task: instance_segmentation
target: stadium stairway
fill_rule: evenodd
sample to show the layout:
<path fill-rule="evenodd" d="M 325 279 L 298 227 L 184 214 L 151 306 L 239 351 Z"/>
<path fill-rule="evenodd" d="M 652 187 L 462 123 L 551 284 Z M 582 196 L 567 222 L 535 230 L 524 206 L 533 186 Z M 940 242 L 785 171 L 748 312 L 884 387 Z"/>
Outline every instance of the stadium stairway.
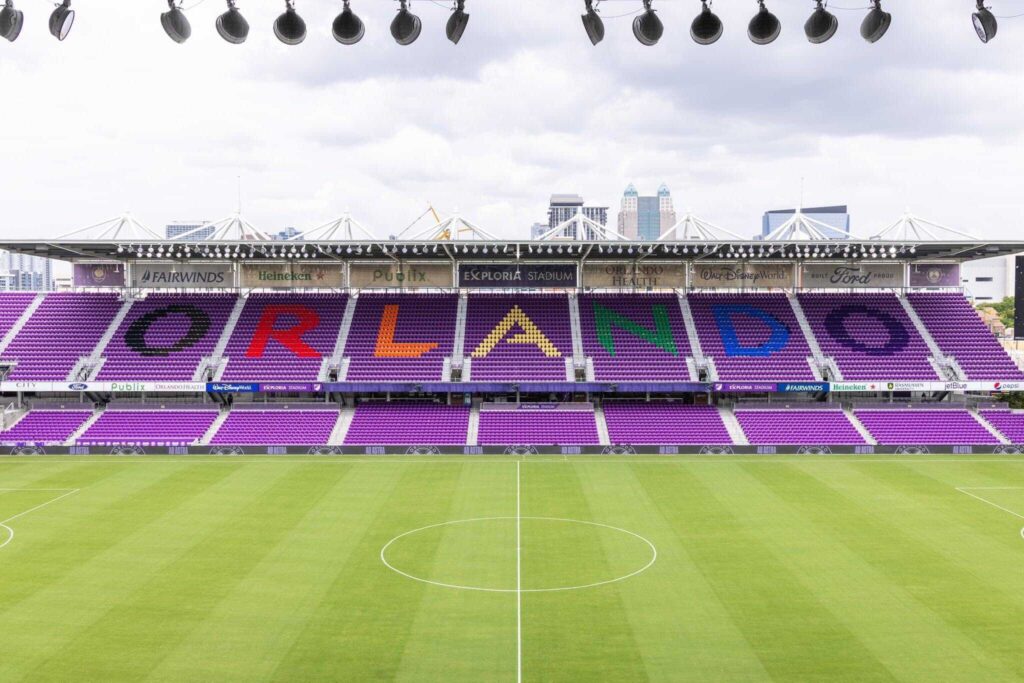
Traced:
<path fill-rule="evenodd" d="M 2 354 L 25 325 L 45 299 L 45 294 L 40 292 L 24 310 L 16 321 L 0 341 L 0 354 Z"/>
<path fill-rule="evenodd" d="M 940 377 L 951 380 L 962 380 L 966 379 L 959 367 L 948 360 L 906 296 L 897 295 L 897 299 L 932 354 L 930 359 Z"/>
<path fill-rule="evenodd" d="M 466 445 L 478 445 L 481 399 L 474 399 L 471 407 L 468 425 Z"/>
<path fill-rule="evenodd" d="M 599 438 L 600 445 L 611 445 L 608 427 L 602 403 L 598 402 L 594 406 L 595 421 Z"/>
<path fill-rule="evenodd" d="M 352 423 L 355 413 L 355 406 L 343 406 L 339 412 L 338 419 L 332 431 L 328 441 L 328 445 L 342 445 Z"/>
<path fill-rule="evenodd" d="M 359 293 L 353 290 L 349 295 L 347 300 L 334 350 L 329 358 L 324 359 L 318 379 L 320 381 L 328 381 L 332 370 L 337 372 L 337 381 L 344 381 L 347 373 L 348 362 L 344 355 L 346 344 L 356 309 Z"/>
<path fill-rule="evenodd" d="M 856 416 L 851 406 L 848 405 L 843 407 L 843 411 L 847 418 L 867 444 L 873 445 L 877 445 L 877 440 L 872 436 L 870 432 Z"/>
<path fill-rule="evenodd" d="M 730 437 L 731 441 L 734 445 L 749 445 L 749 442 L 735 414 L 730 407 L 723 405 L 719 405 L 718 410 L 722 420 Z"/>
<path fill-rule="evenodd" d="M 104 334 L 100 339 L 89 356 L 81 359 L 79 363 L 72 370 L 67 377 L 67 381 L 88 381 L 94 378 L 102 367 L 105 360 L 103 356 L 104 352 L 122 323 L 129 313 L 135 302 L 135 299 L 127 298 L 112 320 Z"/>
<path fill-rule="evenodd" d="M 575 377 L 575 367 L 586 367 L 586 358 L 583 345 L 582 329 L 580 318 L 579 301 L 575 292 L 568 293 L 568 303 L 570 315 L 572 342 L 572 362 L 573 370 L 569 375 L 569 381 L 574 381 Z"/>
<path fill-rule="evenodd" d="M 210 444 L 214 436 L 228 418 L 230 411 L 226 409 L 220 412 L 209 428 L 199 440 L 199 445 L 206 445 Z"/>
<path fill-rule="evenodd" d="M 787 296 L 795 317 L 803 333 L 805 339 L 812 353 L 810 361 L 816 380 L 823 380 L 822 369 L 827 367 L 831 373 L 835 373 L 834 379 L 841 380 L 842 378 L 834 361 L 826 357 L 821 348 L 806 317 L 802 307 L 794 293 L 790 292 Z"/>
<path fill-rule="evenodd" d="M 455 335 L 449 372 L 453 369 L 461 370 L 465 361 L 465 335 L 468 313 L 468 292 L 464 291 L 460 293 L 457 309 Z"/>
<path fill-rule="evenodd" d="M 976 410 L 971 410 L 970 412 L 977 422 L 998 440 L 1001 444 L 1010 444 L 1013 442 L 1000 432 L 992 423 L 988 422 L 980 412 Z"/>
<path fill-rule="evenodd" d="M 82 423 L 67 439 L 64 444 L 66 446 L 72 446 L 76 444 L 77 439 L 83 435 L 93 424 L 99 420 L 103 413 L 103 409 L 96 409 L 85 422 Z"/>
<path fill-rule="evenodd" d="M 682 315 L 687 336 L 688 336 L 692 355 L 691 359 L 686 359 L 692 380 L 698 381 L 700 369 L 705 368 L 708 374 L 707 381 L 714 381 L 718 379 L 716 370 L 713 363 L 709 363 L 703 353 L 696 325 L 690 305 L 685 292 L 678 292 L 678 300 Z"/>
<path fill-rule="evenodd" d="M 237 324 L 247 301 L 247 297 L 239 296 L 235 302 L 230 315 L 224 326 L 220 337 L 210 356 L 202 359 L 197 367 L 193 377 L 193 381 L 203 381 L 208 370 L 212 369 L 214 381 L 219 380 L 227 365 L 226 360 L 223 356 L 226 348 Z"/>

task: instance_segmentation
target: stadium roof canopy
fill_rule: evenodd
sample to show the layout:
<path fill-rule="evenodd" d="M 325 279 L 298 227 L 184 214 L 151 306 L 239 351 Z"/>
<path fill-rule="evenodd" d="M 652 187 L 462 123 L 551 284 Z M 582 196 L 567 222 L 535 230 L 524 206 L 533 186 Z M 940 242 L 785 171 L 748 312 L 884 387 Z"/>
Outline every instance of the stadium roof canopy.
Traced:
<path fill-rule="evenodd" d="M 213 243 L 172 241 L 156 239 L 110 240 L 12 240 L 0 241 L 0 250 L 66 261 L 132 261 L 140 259 L 168 260 L 275 261 L 298 259 L 345 261 L 360 261 L 389 259 L 426 261 L 465 260 L 494 261 L 578 261 L 590 259 L 615 260 L 783 260 L 810 259 L 897 260 L 915 262 L 939 260 L 966 261 L 1024 253 L 1024 241 L 978 240 L 899 240 L 868 239 L 779 241 L 743 240 L 699 240 L 644 242 L 499 240 L 466 242 L 363 240 L 325 241 L 236 240 Z"/>

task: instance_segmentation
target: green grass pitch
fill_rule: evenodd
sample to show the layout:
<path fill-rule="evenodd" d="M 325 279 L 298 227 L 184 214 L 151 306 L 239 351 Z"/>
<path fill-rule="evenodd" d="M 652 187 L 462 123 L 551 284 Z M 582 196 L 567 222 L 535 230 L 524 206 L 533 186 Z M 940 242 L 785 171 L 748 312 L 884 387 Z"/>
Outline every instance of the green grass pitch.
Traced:
<path fill-rule="evenodd" d="M 1024 680 L 1024 457 L 938 456 L 849 457 L 511 458 L 0 458 L 0 681 L 701 681 L 1003 681 Z"/>

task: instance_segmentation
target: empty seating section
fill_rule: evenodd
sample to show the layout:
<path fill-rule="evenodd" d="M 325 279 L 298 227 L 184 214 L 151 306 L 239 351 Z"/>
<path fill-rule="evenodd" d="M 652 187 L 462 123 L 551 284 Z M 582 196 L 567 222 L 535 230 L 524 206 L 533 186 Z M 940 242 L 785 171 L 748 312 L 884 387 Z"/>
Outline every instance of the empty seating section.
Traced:
<path fill-rule="evenodd" d="M 819 445 L 827 444 L 844 445 L 858 445 L 866 442 L 842 410 L 809 409 L 805 410 L 796 409 L 774 410 L 746 409 L 736 408 L 735 415 L 750 444 Z"/>
<path fill-rule="evenodd" d="M 697 444 L 730 444 L 732 440 L 717 408 L 713 406 L 699 406 L 668 403 L 609 402 L 604 405 L 604 413 L 611 443 L 616 444 L 670 444 L 674 445 Z"/>
<path fill-rule="evenodd" d="M 107 410 L 80 436 L 76 439 L 76 443 L 82 445 L 186 445 L 198 442 L 214 422 L 218 414 L 217 409 L 193 410 L 176 410 Z"/>
<path fill-rule="evenodd" d="M 582 341 L 585 355 L 592 359 L 595 380 L 688 381 L 692 379 L 687 364 L 687 358 L 692 355 L 678 298 L 675 294 L 605 295 L 606 294 L 580 296 L 579 304 Z"/>
<path fill-rule="evenodd" d="M 408 381 L 412 380 L 441 381 L 445 358 L 450 357 L 454 342 L 458 300 L 457 295 L 441 294 L 364 294 L 359 296 L 344 353 L 350 360 L 346 379 L 352 381 Z"/>
<path fill-rule="evenodd" d="M 921 410 L 903 409 L 857 409 L 854 414 L 880 444 L 901 445 L 944 444 L 997 444 L 998 440 L 974 418 L 970 411 L 954 409 L 950 410 L 934 409 Z"/>
<path fill-rule="evenodd" d="M 478 444 L 483 445 L 495 444 L 550 445 L 575 445 L 598 444 L 599 440 L 594 413 L 590 410 L 481 410 L 478 435 Z"/>
<path fill-rule="evenodd" d="M 710 293 L 688 295 L 703 354 L 713 359 L 720 380 L 744 380 L 759 379 L 813 381 L 815 377 L 808 359 L 812 354 L 786 294 L 758 294 L 730 295 Z"/>
<path fill-rule="evenodd" d="M 464 354 L 471 359 L 471 380 L 566 380 L 566 359 L 573 356 L 571 322 L 568 299 L 565 294 L 548 295 L 534 294 L 511 296 L 487 294 L 477 294 L 469 296 L 464 345 Z"/>
<path fill-rule="evenodd" d="M 233 410 L 217 431 L 210 443 L 219 445 L 327 445 L 340 413 L 330 410 L 247 410 Z"/>
<path fill-rule="evenodd" d="M 834 358 L 845 380 L 865 379 L 870 380 L 898 379 L 903 380 L 941 380 L 929 361 L 930 350 L 894 294 L 862 294 L 843 296 L 834 294 L 802 293 L 798 298 L 814 334 L 824 354 Z"/>
<path fill-rule="evenodd" d="M 62 444 L 90 418 L 91 411 L 34 410 L 29 412 L 10 428 L 0 433 L 0 443 L 12 445 L 23 444 Z"/>
<path fill-rule="evenodd" d="M 11 292 L 0 294 L 0 338 L 6 335 L 16 323 L 38 294 L 31 292 Z"/>
<path fill-rule="evenodd" d="M 211 355 L 219 340 L 236 300 L 235 295 L 215 294 L 153 294 L 134 303 L 103 352 L 104 361 L 96 380 L 129 380 L 140 379 L 178 381 L 188 381 L 192 379 L 202 358 Z"/>
<path fill-rule="evenodd" d="M 357 406 L 344 441 L 348 445 L 466 445 L 470 413 L 469 406 L 452 406 L 428 403 L 399 403 L 367 402 Z"/>
<path fill-rule="evenodd" d="M 272 380 L 303 380 L 310 381 L 318 379 L 323 359 L 334 352 L 347 300 L 347 295 L 327 294 L 254 294 L 249 296 L 225 350 L 228 361 L 221 379 L 229 381 Z"/>
<path fill-rule="evenodd" d="M 103 294 L 60 292 L 48 294 L 1 356 L 4 362 L 17 361 L 17 366 L 9 373 L 9 378 L 21 380 L 50 380 L 57 381 L 66 379 L 81 358 L 90 355 L 110 325 L 121 304 L 116 294 Z"/>
<path fill-rule="evenodd" d="M 981 411 L 981 415 L 988 423 L 992 425 L 1013 444 L 1024 444 L 1024 413 L 1017 411 L 1002 409 L 986 410 Z"/>
<path fill-rule="evenodd" d="M 960 293 L 921 293 L 910 294 L 908 298 L 914 309 L 943 353 L 954 357 L 968 378 L 972 380 L 999 380 L 1024 379 L 1024 375 L 997 340 L 987 328 L 971 305 Z"/>

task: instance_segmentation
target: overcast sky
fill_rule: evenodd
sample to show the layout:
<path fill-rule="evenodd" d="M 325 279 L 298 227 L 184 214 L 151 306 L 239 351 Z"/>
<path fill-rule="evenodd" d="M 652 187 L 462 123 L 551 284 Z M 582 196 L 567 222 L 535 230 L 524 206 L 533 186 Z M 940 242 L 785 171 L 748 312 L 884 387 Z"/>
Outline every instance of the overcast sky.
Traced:
<path fill-rule="evenodd" d="M 607 38 L 592 48 L 579 22 L 584 0 L 466 0 L 472 20 L 457 47 L 443 37 L 449 2 L 411 1 L 424 26 L 420 40 L 407 48 L 394 44 L 387 29 L 398 3 L 388 0 L 351 0 L 367 27 L 366 39 L 354 47 L 337 45 L 329 31 L 341 0 L 296 0 L 310 30 L 306 43 L 291 48 L 277 42 L 270 27 L 284 0 L 238 0 L 253 29 L 246 45 L 228 45 L 213 30 L 225 0 L 185 0 L 194 34 L 183 46 L 170 41 L 159 26 L 163 0 L 74 0 L 78 20 L 64 44 L 49 36 L 46 23 L 52 4 L 44 0 L 16 0 L 27 21 L 17 43 L 0 42 L 0 235 L 10 238 L 50 237 L 128 211 L 154 230 L 175 219 L 219 219 L 235 211 L 237 177 L 241 175 L 244 216 L 265 231 L 316 226 L 348 210 L 382 237 L 397 232 L 433 203 L 444 213 L 458 211 L 503 237 L 524 237 L 533 221 L 544 221 L 549 194 L 570 191 L 616 210 L 628 182 L 651 195 L 665 181 L 678 207 L 745 235 L 757 232 L 763 210 L 794 206 L 805 178 L 804 205 L 848 203 L 856 235 L 872 234 L 907 208 L 920 215 L 985 236 L 1020 238 L 1024 177 L 1024 19 L 1004 19 L 995 41 L 982 46 L 969 23 L 974 0 L 884 0 L 894 24 L 882 41 L 871 46 L 858 37 L 863 11 L 839 11 L 839 33 L 825 45 L 810 45 L 801 32 L 812 0 L 768 0 L 784 24 L 779 41 L 756 47 L 745 36 L 756 0 L 716 0 L 715 9 L 725 22 L 725 35 L 715 46 L 697 46 L 687 34 L 699 0 L 654 0 L 667 29 L 660 45 L 644 48 L 631 36 L 631 17 L 611 18 L 639 8 L 641 0 L 604 1 Z M 1024 14 L 1024 0 L 990 0 L 996 14 Z M 844 0 L 832 6 L 861 7 L 867 0 Z"/>

